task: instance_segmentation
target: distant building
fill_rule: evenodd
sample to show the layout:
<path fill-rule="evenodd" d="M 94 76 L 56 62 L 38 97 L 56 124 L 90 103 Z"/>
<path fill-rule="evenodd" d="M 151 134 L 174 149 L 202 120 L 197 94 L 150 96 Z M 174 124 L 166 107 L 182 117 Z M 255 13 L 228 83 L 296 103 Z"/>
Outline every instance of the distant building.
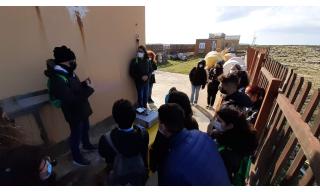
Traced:
<path fill-rule="evenodd" d="M 223 33 L 210 33 L 208 39 L 198 39 L 196 40 L 195 51 L 195 55 L 201 54 L 205 54 L 211 51 L 221 51 L 226 48 L 229 48 L 230 52 L 236 52 L 239 45 L 240 37 L 241 36 L 237 35 L 228 36 Z"/>

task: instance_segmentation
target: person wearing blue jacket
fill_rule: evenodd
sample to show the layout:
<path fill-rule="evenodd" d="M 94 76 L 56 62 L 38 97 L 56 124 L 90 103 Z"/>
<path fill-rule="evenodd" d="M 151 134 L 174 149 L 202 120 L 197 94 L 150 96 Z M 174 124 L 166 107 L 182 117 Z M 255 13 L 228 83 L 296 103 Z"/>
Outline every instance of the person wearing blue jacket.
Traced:
<path fill-rule="evenodd" d="M 158 171 L 158 184 L 164 186 L 226 186 L 230 185 L 230 181 L 222 159 L 214 142 L 208 135 L 197 130 L 190 130 L 184 129 L 184 113 L 182 108 L 178 105 L 174 103 L 170 103 L 161 106 L 158 111 L 159 113 L 159 130 L 165 137 L 169 138 L 169 147 L 164 156 L 160 164 Z"/>

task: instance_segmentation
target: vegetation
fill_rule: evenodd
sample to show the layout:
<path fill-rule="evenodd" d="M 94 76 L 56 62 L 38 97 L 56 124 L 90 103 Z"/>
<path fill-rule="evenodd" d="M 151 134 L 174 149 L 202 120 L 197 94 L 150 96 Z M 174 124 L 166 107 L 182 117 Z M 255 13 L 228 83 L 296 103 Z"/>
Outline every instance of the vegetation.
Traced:
<path fill-rule="evenodd" d="M 159 70 L 162 71 L 176 73 L 185 74 L 189 74 L 189 73 L 193 67 L 195 67 L 200 58 L 199 57 L 195 57 L 188 60 L 189 61 L 184 61 L 168 60 L 168 63 L 163 65 L 161 65 L 159 66 Z"/>

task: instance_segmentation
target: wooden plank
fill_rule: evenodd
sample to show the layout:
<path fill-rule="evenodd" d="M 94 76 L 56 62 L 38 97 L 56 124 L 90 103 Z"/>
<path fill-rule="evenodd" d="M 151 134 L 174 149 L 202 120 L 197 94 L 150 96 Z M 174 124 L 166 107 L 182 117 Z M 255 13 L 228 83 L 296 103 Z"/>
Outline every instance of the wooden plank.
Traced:
<path fill-rule="evenodd" d="M 281 92 L 285 92 L 288 86 L 288 82 L 289 84 L 291 77 L 292 79 L 293 74 L 293 70 L 291 68 L 287 74 L 286 79 L 284 82 L 282 87 L 281 88 Z"/>
<path fill-rule="evenodd" d="M 251 74 L 252 82 L 251 80 L 252 85 L 256 85 L 257 84 L 258 76 L 259 72 L 261 69 L 262 62 L 264 62 L 265 56 L 265 54 L 261 53 L 260 53 L 257 59 L 257 61 L 254 67 L 253 73 Z"/>
<path fill-rule="evenodd" d="M 293 105 L 290 102 L 284 95 L 280 94 L 279 93 L 277 100 L 278 103 L 280 108 L 283 112 L 289 124 L 290 124 L 294 134 L 295 134 L 307 159 L 310 163 L 310 167 L 311 167 L 315 177 L 317 184 L 320 184 L 320 145 L 319 140 L 315 137 L 314 136 L 310 129 L 309 125 L 303 121 L 302 120 L 300 114 L 295 110 Z"/>
<path fill-rule="evenodd" d="M 297 142 L 296 138 L 294 134 L 292 134 L 289 140 L 284 148 L 275 165 L 275 167 L 271 180 L 271 184 L 274 184 L 275 180 L 279 175 L 281 170 L 284 166 L 285 164 L 288 160 L 289 156 L 293 150 Z M 316 92 L 312 97 L 310 102 L 308 104 L 302 116 L 303 121 L 308 122 L 310 121 L 311 117 L 315 110 L 319 102 L 320 98 L 320 92 Z M 309 92 L 311 87 L 311 83 L 307 82 L 304 87 L 302 91 L 302 96 L 295 103 L 295 107 L 297 111 L 300 111 L 302 107 L 301 103 L 305 103 L 304 102 Z M 288 127 L 290 127 L 289 124 Z"/>
<path fill-rule="evenodd" d="M 299 169 L 299 167 L 301 167 L 306 158 L 305 157 L 302 149 L 300 149 L 297 154 L 288 170 L 287 170 L 285 178 L 283 182 L 283 184 L 287 185 L 290 184 L 294 177 L 296 177 L 298 173 Z M 312 126 L 311 130 L 313 134 L 317 137 L 319 136 L 320 126 L 320 112 L 319 110 L 317 116 L 316 114 L 317 120 L 316 118 L 314 126 Z M 318 95 L 319 98 L 320 92 L 319 88 L 318 90 L 315 91 L 311 100 L 310 103 L 314 101 L 312 100 L 317 100 L 320 98 L 316 99 L 316 95 Z"/>
<path fill-rule="evenodd" d="M 299 180 L 298 184 L 299 186 L 303 186 L 312 185 L 314 181 L 314 176 L 311 168 L 309 167 L 306 171 L 302 178 Z"/>

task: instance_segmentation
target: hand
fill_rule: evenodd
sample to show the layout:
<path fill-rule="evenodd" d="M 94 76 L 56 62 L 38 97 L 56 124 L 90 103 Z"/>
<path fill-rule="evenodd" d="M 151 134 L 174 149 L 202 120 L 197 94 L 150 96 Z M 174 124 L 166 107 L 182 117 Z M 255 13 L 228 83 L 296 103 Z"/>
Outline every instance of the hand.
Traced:
<path fill-rule="evenodd" d="M 142 80 L 145 81 L 149 80 L 148 79 L 148 77 L 149 76 L 146 75 L 142 76 Z"/>
<path fill-rule="evenodd" d="M 91 84 L 91 80 L 92 79 L 89 78 L 85 79 L 85 81 L 87 84 L 87 85 Z"/>

